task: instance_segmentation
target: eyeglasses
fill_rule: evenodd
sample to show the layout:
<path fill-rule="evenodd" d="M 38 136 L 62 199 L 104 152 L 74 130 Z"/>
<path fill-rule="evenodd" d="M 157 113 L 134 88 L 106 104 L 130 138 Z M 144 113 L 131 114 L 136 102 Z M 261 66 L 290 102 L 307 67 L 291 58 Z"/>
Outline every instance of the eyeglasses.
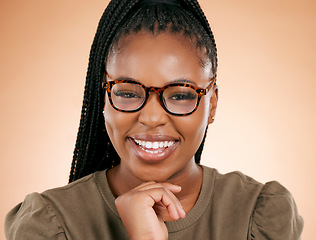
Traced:
<path fill-rule="evenodd" d="M 207 94 L 216 82 L 216 77 L 210 79 L 211 81 L 205 89 L 201 88 L 185 83 L 172 83 L 163 87 L 148 87 L 134 80 L 117 80 L 107 81 L 106 77 L 110 80 L 112 79 L 107 72 L 103 79 L 103 88 L 107 91 L 110 104 L 115 109 L 122 112 L 134 112 L 138 111 L 144 107 L 148 99 L 150 91 L 158 93 L 160 104 L 167 113 L 178 116 L 186 116 L 191 114 L 198 108 L 201 97 Z"/>

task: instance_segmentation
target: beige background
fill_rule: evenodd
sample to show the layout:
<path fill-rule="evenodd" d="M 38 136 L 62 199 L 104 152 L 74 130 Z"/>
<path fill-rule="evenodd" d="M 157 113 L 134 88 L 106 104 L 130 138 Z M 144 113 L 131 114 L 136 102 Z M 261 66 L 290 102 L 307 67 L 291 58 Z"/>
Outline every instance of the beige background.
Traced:
<path fill-rule="evenodd" d="M 217 168 L 222 172 L 239 170 L 263 182 L 275 179 L 279 181 L 293 193 L 300 212 L 305 220 L 303 239 L 314 239 L 315 233 L 313 229 L 316 222 L 316 189 L 315 185 L 316 153 L 315 147 L 316 139 L 316 83 L 315 79 L 316 61 L 316 4 L 314 0 L 239 0 L 200 0 L 211 23 L 217 41 L 219 56 L 219 69 L 218 80 L 220 91 L 219 106 L 215 123 L 210 128 L 203 159 L 203 164 Z M 1 1 L 0 14 L 1 37 L 0 42 L 0 95 L 1 113 L 0 126 L 1 162 L 0 175 L 1 187 L 0 210 L 0 225 L 3 226 L 5 214 L 29 193 L 63 185 L 67 183 L 74 144 L 79 121 L 84 84 L 90 46 L 100 17 L 108 1 L 68 0 L 29 0 Z M 3 229 L 1 226 L 0 239 L 4 239 Z"/>

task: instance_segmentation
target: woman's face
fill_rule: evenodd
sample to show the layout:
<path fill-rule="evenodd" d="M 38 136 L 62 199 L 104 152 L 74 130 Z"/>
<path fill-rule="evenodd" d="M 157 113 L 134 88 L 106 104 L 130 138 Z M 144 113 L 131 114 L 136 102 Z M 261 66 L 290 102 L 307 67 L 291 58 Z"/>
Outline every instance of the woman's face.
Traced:
<path fill-rule="evenodd" d="M 211 122 L 216 110 L 217 97 L 213 90 L 206 95 L 202 97 L 198 108 L 193 114 L 186 116 L 176 116 L 169 114 L 161 107 L 157 93 L 150 93 L 147 103 L 140 111 L 132 113 L 120 112 L 114 109 L 106 96 L 104 117 L 107 131 L 113 145 L 121 158 L 120 171 L 125 177 L 137 178 L 142 181 L 166 181 L 181 176 L 195 166 L 194 155 L 201 143 L 207 126 Z M 111 77 L 110 81 L 123 78 L 136 80 L 146 86 L 162 87 L 173 82 L 189 83 L 204 89 L 209 83 L 212 76 L 210 64 L 201 64 L 201 55 L 190 42 L 177 35 L 161 34 L 155 37 L 148 33 L 139 33 L 135 35 L 124 36 L 111 53 L 106 64 L 106 70 Z"/>

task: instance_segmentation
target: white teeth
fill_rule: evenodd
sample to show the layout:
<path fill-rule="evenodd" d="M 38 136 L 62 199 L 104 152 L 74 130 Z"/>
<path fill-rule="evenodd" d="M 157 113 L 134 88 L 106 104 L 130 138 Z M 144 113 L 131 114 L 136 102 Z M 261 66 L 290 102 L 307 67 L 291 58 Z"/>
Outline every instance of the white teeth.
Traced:
<path fill-rule="evenodd" d="M 153 142 L 152 147 L 154 149 L 158 149 L 159 147 L 159 143 L 157 142 Z"/>
<path fill-rule="evenodd" d="M 134 139 L 135 142 L 140 146 L 144 148 L 148 149 L 148 150 L 148 152 L 153 153 L 158 152 L 156 151 L 149 150 L 150 149 L 155 149 L 171 147 L 174 143 L 175 145 L 175 141 L 146 141 Z"/>
<path fill-rule="evenodd" d="M 152 149 L 152 144 L 153 146 L 152 142 L 146 142 L 146 146 L 145 144 L 146 148 L 150 149 L 151 147 Z"/>

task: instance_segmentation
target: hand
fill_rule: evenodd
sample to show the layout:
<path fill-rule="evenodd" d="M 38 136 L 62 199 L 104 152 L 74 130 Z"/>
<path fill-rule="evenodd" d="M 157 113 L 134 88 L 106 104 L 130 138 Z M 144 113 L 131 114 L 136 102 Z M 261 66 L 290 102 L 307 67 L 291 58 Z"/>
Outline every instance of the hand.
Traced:
<path fill-rule="evenodd" d="M 167 213 L 171 219 L 175 220 L 185 217 L 185 213 L 179 201 L 174 194 L 181 191 L 181 187 L 168 183 L 145 182 L 132 190 L 118 197 L 115 202 L 119 214 L 127 231 L 128 235 L 131 240 L 139 239 L 146 240 L 164 240 L 168 239 L 168 231 L 163 219 L 165 213 Z"/>

